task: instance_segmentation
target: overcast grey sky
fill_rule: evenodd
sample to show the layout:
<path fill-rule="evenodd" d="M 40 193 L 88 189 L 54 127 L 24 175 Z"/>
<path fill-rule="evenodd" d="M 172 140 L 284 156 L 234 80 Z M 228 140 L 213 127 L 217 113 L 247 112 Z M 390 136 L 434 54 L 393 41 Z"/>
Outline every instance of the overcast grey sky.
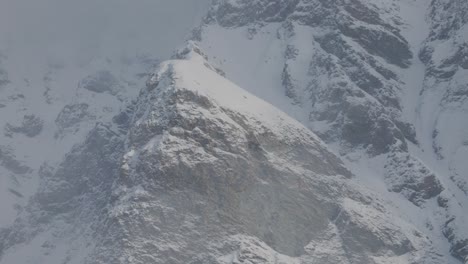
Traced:
<path fill-rule="evenodd" d="M 201 15 L 205 13 L 209 0 L 0 0 L 0 48 L 8 56 L 17 56 L 24 55 L 28 57 L 41 56 L 49 56 L 65 58 L 71 56 L 86 56 L 105 55 L 146 53 L 158 56 L 164 56 L 171 52 L 175 46 L 182 44 L 183 39 L 198 22 Z"/>

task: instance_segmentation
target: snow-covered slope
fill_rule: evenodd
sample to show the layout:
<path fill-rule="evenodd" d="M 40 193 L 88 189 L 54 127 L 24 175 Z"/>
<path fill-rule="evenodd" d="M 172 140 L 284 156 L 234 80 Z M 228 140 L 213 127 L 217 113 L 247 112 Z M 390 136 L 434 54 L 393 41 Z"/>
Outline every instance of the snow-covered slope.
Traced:
<path fill-rule="evenodd" d="M 399 206 L 414 211 L 413 219 L 424 218 L 419 224 L 444 248 L 446 236 L 451 244 L 450 252 L 461 260 L 467 257 L 466 243 L 468 235 L 463 227 L 468 212 L 466 195 L 462 190 L 466 180 L 465 149 L 467 116 L 463 91 L 466 87 L 463 48 L 466 43 L 466 5 L 464 1 L 366 1 L 362 0 L 325 2 L 316 0 L 278 1 L 225 1 L 215 1 L 203 25 L 193 33 L 211 60 L 231 79 L 253 93 L 275 105 L 307 126 L 315 132 L 343 157 L 362 184 L 381 190 L 391 200 L 399 199 Z M 451 67 L 454 74 L 444 76 L 442 67 Z M 430 66 L 438 62 L 429 56 L 437 57 L 448 65 Z M 393 193 L 400 193 L 407 201 L 396 198 Z M 432 74 L 439 71 L 442 77 Z"/>
<path fill-rule="evenodd" d="M 163 62 L 141 93 L 137 101 L 109 123 L 96 126 L 88 135 L 84 143 L 74 148 L 55 172 L 43 168 L 38 190 L 12 227 L 2 233 L 2 263 L 82 263 L 234 263 L 245 261 L 260 263 L 441 263 L 443 256 L 415 226 L 388 211 L 377 194 L 353 184 L 353 176 L 338 158 L 330 152 L 321 140 L 301 124 L 269 104 L 248 93 L 222 77 L 205 59 L 197 47 L 190 46 L 177 55 L 188 59 Z"/>

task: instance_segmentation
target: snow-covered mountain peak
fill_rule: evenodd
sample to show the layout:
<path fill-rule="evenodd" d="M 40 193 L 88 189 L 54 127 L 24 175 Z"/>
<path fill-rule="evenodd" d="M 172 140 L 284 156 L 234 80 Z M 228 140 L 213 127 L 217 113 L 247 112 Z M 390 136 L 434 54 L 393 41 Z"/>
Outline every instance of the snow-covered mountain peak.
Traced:
<path fill-rule="evenodd" d="M 467 0 L 337 0 L 220 0 L 191 2 L 187 0 L 126 2 L 122 0 L 95 2 L 86 0 L 68 5 L 57 0 L 38 0 L 32 6 L 21 0 L 6 0 L 7 6 L 0 11 L 0 79 L 0 263 L 102 264 L 185 263 L 235 264 L 240 263 L 346 263 L 382 264 L 391 263 L 456 264 L 468 262 L 467 200 L 468 190 L 466 158 L 468 154 L 467 89 Z M 172 50 L 192 31 L 192 37 L 166 61 Z M 26 7 L 36 7 L 29 17 Z M 78 15 L 67 15 L 72 6 Z M 47 5 L 55 6 L 49 17 Z M 200 27 L 190 30 L 200 20 Z"/>
<path fill-rule="evenodd" d="M 323 263 L 381 263 L 382 257 L 396 261 L 401 258 L 427 263 L 439 263 L 437 252 L 415 226 L 385 210 L 377 194 L 353 183 L 351 174 L 323 142 L 308 129 L 270 104 L 248 93 L 216 72 L 199 53 L 195 51 L 189 59 L 180 59 L 163 62 L 133 104 L 109 123 L 98 124 L 87 136 L 85 141 L 73 148 L 55 172 L 43 167 L 38 190 L 12 227 L 2 232 L 1 263 L 29 263 L 32 259 L 50 263 L 138 263 L 198 262 L 231 263 L 240 259 L 248 260 L 263 259 L 263 263 L 301 263 L 319 260 Z"/>

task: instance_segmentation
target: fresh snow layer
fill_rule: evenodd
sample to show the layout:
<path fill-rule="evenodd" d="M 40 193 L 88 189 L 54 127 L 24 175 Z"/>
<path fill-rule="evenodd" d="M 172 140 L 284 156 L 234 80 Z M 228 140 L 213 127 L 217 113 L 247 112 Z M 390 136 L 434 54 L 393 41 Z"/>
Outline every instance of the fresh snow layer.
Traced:
<path fill-rule="evenodd" d="M 167 67 L 172 67 L 175 74 L 176 82 L 174 86 L 192 90 L 198 94 L 212 98 L 221 106 L 232 111 L 240 112 L 248 116 L 252 115 L 257 120 L 268 127 L 277 129 L 277 134 L 281 136 L 288 137 L 285 131 L 299 130 L 305 133 L 310 133 L 303 125 L 272 105 L 246 91 L 223 77 L 213 70 L 207 70 L 202 57 L 196 54 L 191 60 L 170 61 L 165 63 L 160 69 L 164 72 Z M 317 141 L 322 142 L 319 138 L 314 135 L 314 137 Z M 293 124 L 295 124 L 294 128 L 287 128 Z"/>

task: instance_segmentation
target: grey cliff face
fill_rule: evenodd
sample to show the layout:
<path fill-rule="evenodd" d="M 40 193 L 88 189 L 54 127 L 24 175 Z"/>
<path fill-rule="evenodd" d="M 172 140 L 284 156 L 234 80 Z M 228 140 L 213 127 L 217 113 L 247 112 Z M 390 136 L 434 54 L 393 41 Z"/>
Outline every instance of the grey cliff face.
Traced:
<path fill-rule="evenodd" d="M 387 15 L 377 8 L 360 1 L 337 1 L 331 2 L 317 1 L 219 1 L 212 9 L 206 20 L 208 24 L 217 23 L 224 27 L 243 27 L 260 28 L 268 23 L 279 23 L 280 41 L 288 44 L 284 54 L 289 54 L 284 61 L 283 80 L 286 95 L 301 104 L 312 104 L 311 121 L 326 121 L 334 124 L 333 128 L 323 133 L 322 137 L 329 141 L 342 140 L 344 145 L 350 145 L 351 148 L 360 147 L 368 148 L 370 153 L 377 155 L 387 152 L 393 146 L 400 145 L 404 149 L 406 140 L 416 141 L 414 128 L 401 118 L 401 106 L 399 97 L 401 90 L 401 83 L 392 65 L 407 69 L 413 55 L 407 42 L 401 35 L 398 25 L 402 23 L 397 16 L 390 20 L 381 18 Z M 297 48 L 294 41 L 298 27 L 307 26 L 312 31 L 317 31 L 313 36 L 315 43 L 310 43 L 314 53 L 310 59 L 307 82 L 299 85 L 295 80 L 304 78 L 295 74 L 291 68 L 297 67 L 299 54 L 291 56 Z M 387 131 L 387 135 L 373 135 L 373 131 Z M 320 80 L 335 80 L 324 84 Z"/>
<path fill-rule="evenodd" d="M 86 77 L 78 84 L 79 88 L 83 88 L 92 92 L 101 93 L 107 92 L 114 95 L 118 93 L 121 88 L 118 80 L 113 74 L 108 71 L 100 71 Z"/>
<path fill-rule="evenodd" d="M 273 72 L 280 72 L 278 86 L 282 86 L 285 95 L 291 99 L 291 103 L 309 111 L 309 127 L 327 143 L 338 146 L 338 151 L 344 155 L 352 154 L 358 149 L 364 149 L 370 157 L 386 156 L 386 161 L 382 164 L 383 177 L 389 191 L 399 193 L 415 205 L 424 208 L 431 200 L 438 199 L 450 192 L 441 179 L 444 175 L 436 173 L 413 153 L 410 148 L 426 148 L 426 137 L 432 137 L 428 152 L 449 163 L 449 177 L 463 192 L 467 194 L 466 169 L 458 163 L 466 153 L 466 136 L 456 143 L 450 143 L 454 131 L 466 131 L 467 127 L 458 121 L 466 118 L 466 67 L 465 62 L 467 6 L 463 1 L 434 1 L 421 6 L 427 9 L 427 16 L 422 23 L 429 24 L 429 32 L 422 44 L 414 41 L 406 32 L 410 26 L 402 13 L 406 1 L 374 3 L 362 0 L 342 1 L 242 1 L 216 1 L 198 34 L 198 39 L 208 51 L 212 45 L 211 30 L 221 27 L 227 35 L 244 30 L 247 39 L 254 43 L 260 39 L 269 39 L 266 58 L 279 57 L 275 62 L 282 66 Z M 416 134 L 416 122 L 409 119 L 406 97 L 416 89 L 420 89 L 416 112 L 420 119 L 430 121 Z M 448 236 L 453 256 L 465 261 L 463 235 L 455 240 L 451 238 L 462 233 L 454 231 L 455 235 Z M 404 76 L 413 74 L 418 67 L 423 67 L 425 72 L 417 86 L 409 80 L 420 78 L 416 74 L 409 79 Z M 451 220 L 452 214 L 440 219 L 439 226 L 448 221 L 464 221 L 461 219 Z M 229 55 L 214 49 L 213 59 Z M 234 71 L 238 81 L 248 77 L 249 73 L 239 74 Z M 219 64 L 228 68 L 236 68 L 220 58 Z M 447 210 L 462 210 L 459 205 L 451 204 Z M 441 106 L 440 110 L 433 109 L 437 104 Z M 271 46 L 278 46 L 273 54 Z M 226 76 L 230 77 L 230 72 L 226 70 Z M 270 67 L 266 61 L 263 67 Z"/>
<path fill-rule="evenodd" d="M 85 103 L 76 103 L 78 104 L 67 105 L 61 110 L 55 120 L 55 123 L 58 129 L 56 135 L 58 136 L 68 131 L 71 132 L 78 130 L 80 122 L 94 118 L 92 114 L 89 111 L 89 105 Z"/>

